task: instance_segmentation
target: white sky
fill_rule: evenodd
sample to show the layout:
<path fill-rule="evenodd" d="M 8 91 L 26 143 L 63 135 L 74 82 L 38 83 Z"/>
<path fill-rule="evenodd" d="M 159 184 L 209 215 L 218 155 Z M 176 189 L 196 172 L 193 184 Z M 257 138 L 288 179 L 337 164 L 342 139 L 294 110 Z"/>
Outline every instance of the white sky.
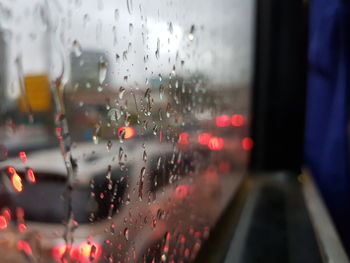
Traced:
<path fill-rule="evenodd" d="M 83 50 L 92 49 L 103 50 L 110 59 L 109 67 L 112 84 L 121 83 L 125 75 L 129 75 L 128 84 L 132 85 L 136 83 L 140 85 L 145 84 L 145 79 L 158 74 L 168 75 L 175 64 L 177 74 L 190 74 L 194 72 L 201 72 L 207 75 L 213 83 L 228 84 L 249 84 L 251 71 L 253 12 L 253 0 L 175 0 L 171 1 L 153 0 L 144 1 L 138 0 L 129 0 L 130 12 L 127 7 L 127 0 L 118 1 L 114 0 L 48 0 L 49 8 L 44 4 L 44 0 L 0 0 L 0 26 L 7 32 L 8 54 L 9 82 L 12 86 L 16 86 L 16 71 L 14 66 L 15 56 L 22 55 L 24 74 L 34 74 L 48 71 L 48 61 L 51 53 L 53 61 L 53 72 L 58 72 L 63 64 L 59 55 L 62 51 L 66 61 L 65 67 L 70 67 L 67 61 L 74 39 L 79 42 Z M 48 52 L 50 35 L 44 17 L 49 17 L 50 21 L 57 30 L 54 34 L 52 53 Z M 122 56 L 123 52 L 128 49 L 128 43 L 132 44 L 127 61 L 123 61 Z M 189 40 L 189 32 L 193 24 L 195 26 L 194 39 Z M 158 60 L 155 55 L 158 38 L 160 43 L 160 55 Z M 149 61 L 145 64 L 143 59 L 145 55 L 149 55 Z M 173 32 L 168 31 L 170 21 L 173 26 Z M 132 35 L 129 31 L 130 22 L 133 26 Z M 118 63 L 115 58 L 117 53 L 120 57 Z M 114 17 L 117 9 L 119 14 L 118 18 Z M 142 40 L 143 32 L 145 37 L 145 44 Z M 182 68 L 180 60 L 185 61 Z M 178 52 L 179 59 L 175 60 Z"/>

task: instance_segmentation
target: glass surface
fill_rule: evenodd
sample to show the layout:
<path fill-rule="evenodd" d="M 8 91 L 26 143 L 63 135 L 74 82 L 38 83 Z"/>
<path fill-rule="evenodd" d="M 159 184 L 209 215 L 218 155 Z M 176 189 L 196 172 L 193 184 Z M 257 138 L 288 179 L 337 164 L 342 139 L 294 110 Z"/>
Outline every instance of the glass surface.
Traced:
<path fill-rule="evenodd" d="M 211 229 L 234 193 L 244 173 L 253 143 L 249 136 L 249 95 L 250 97 L 254 1 L 222 0 L 165 1 L 53 0 L 12 1 L 0 0 L 0 195 L 0 249 L 4 262 L 192 262 Z"/>

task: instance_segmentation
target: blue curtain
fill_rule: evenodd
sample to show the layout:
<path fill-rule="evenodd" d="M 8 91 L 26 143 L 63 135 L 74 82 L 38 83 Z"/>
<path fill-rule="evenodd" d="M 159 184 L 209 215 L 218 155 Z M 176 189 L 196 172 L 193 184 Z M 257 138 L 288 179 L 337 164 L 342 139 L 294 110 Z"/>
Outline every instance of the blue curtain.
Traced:
<path fill-rule="evenodd" d="M 311 170 L 334 220 L 346 247 L 350 252 L 350 188 L 348 132 L 349 128 L 349 112 L 350 46 L 350 2 L 337 0 L 312 0 L 310 7 L 309 50 L 309 61 L 307 107 L 305 143 L 305 162 Z"/>

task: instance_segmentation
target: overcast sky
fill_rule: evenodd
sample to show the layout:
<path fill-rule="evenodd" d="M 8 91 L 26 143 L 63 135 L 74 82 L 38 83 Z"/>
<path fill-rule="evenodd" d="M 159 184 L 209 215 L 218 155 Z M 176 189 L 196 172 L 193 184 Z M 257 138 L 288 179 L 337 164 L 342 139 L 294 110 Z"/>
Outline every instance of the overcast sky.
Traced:
<path fill-rule="evenodd" d="M 213 83 L 248 84 L 251 76 L 253 8 L 253 0 L 176 0 L 172 1 L 154 0 L 141 1 L 133 0 L 63 0 L 59 1 L 49 0 L 47 8 L 43 0 L 0 0 L 0 26 L 7 32 L 9 80 L 12 86 L 16 86 L 16 71 L 14 65 L 15 58 L 20 54 L 23 60 L 23 66 L 25 74 L 35 74 L 48 71 L 49 58 L 53 63 L 53 72 L 59 72 L 63 64 L 69 73 L 69 53 L 74 49 L 73 42 L 78 42 L 82 50 L 95 49 L 103 51 L 109 59 L 109 68 L 112 84 L 124 82 L 123 77 L 128 75 L 128 85 L 143 84 L 146 78 L 157 74 L 168 75 L 175 65 L 176 74 L 186 75 L 195 72 L 201 72 L 207 75 Z M 47 25 L 47 16 L 51 25 L 52 35 Z M 123 51 L 127 51 L 127 60 L 123 60 Z M 155 55 L 159 42 L 159 58 Z M 65 62 L 59 57 L 60 52 L 64 55 Z M 149 59 L 145 64 L 143 57 L 148 55 Z M 116 61 L 116 53 L 121 57 Z M 54 46 L 49 44 L 50 38 Z M 191 28 L 195 30 L 191 35 Z"/>

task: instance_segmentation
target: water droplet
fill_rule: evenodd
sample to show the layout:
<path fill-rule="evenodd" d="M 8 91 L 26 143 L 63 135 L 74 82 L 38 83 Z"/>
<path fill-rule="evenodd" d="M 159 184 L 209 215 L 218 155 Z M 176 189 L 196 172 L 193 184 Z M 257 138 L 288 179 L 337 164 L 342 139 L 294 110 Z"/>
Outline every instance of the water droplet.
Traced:
<path fill-rule="evenodd" d="M 109 152 L 112 147 L 112 145 L 113 145 L 111 140 L 108 140 L 107 145 L 107 149 Z"/>
<path fill-rule="evenodd" d="M 108 114 L 107 114 L 112 122 L 114 122 L 120 119 L 121 115 L 118 109 L 114 108 L 113 108 L 109 110 Z"/>
<path fill-rule="evenodd" d="M 107 74 L 107 62 L 102 59 L 100 59 L 99 64 L 99 84 L 102 85 L 106 78 Z"/>
<path fill-rule="evenodd" d="M 92 262 L 93 262 L 96 256 L 97 248 L 94 244 L 93 246 L 92 244 L 89 257 L 91 263 Z"/>
<path fill-rule="evenodd" d="M 152 219 L 152 224 L 154 229 L 155 228 L 157 224 L 157 221 L 155 217 Z"/>
<path fill-rule="evenodd" d="M 128 50 L 127 48 L 128 53 L 131 52 L 132 47 L 132 43 L 130 41 L 128 44 Z"/>
<path fill-rule="evenodd" d="M 118 156 L 120 162 L 122 160 L 124 152 L 122 146 L 121 148 L 120 146 Z"/>
<path fill-rule="evenodd" d="M 131 201 L 129 192 L 127 195 L 127 197 L 125 203 L 125 205 L 129 205 Z"/>
<path fill-rule="evenodd" d="M 140 174 L 139 185 L 138 196 L 140 201 L 142 201 L 143 197 L 143 189 L 144 179 L 146 171 L 146 168 L 144 167 L 142 167 Z"/>
<path fill-rule="evenodd" d="M 164 90 L 165 90 L 163 85 L 161 84 L 160 83 L 159 90 L 159 98 L 162 100 L 164 96 Z"/>
<path fill-rule="evenodd" d="M 173 33 L 173 25 L 171 21 L 169 24 L 169 31 L 172 35 Z"/>
<path fill-rule="evenodd" d="M 118 94 L 119 98 L 119 99 L 123 99 L 126 89 L 125 88 L 121 86 L 119 89 L 119 96 Z"/>
<path fill-rule="evenodd" d="M 145 149 L 143 152 L 143 154 L 142 158 L 144 162 L 147 162 L 147 154 Z"/>
<path fill-rule="evenodd" d="M 154 126 L 152 130 L 153 134 L 156 135 L 157 135 L 158 129 L 158 128 L 157 124 L 154 124 Z"/>
<path fill-rule="evenodd" d="M 192 24 L 190 31 L 188 35 L 188 38 L 191 42 L 194 38 L 195 26 L 193 25 Z"/>
<path fill-rule="evenodd" d="M 123 61 L 127 61 L 127 52 L 128 54 L 127 49 L 125 52 L 124 50 L 122 57 L 123 55 Z"/>
<path fill-rule="evenodd" d="M 160 122 L 161 121 L 163 120 L 163 116 L 162 109 L 159 109 L 158 114 Z"/>
<path fill-rule="evenodd" d="M 157 164 L 157 170 L 159 171 L 162 160 L 162 159 L 161 155 L 158 159 Z"/>
<path fill-rule="evenodd" d="M 115 46 L 118 42 L 117 33 L 116 26 L 114 26 L 112 27 L 113 37 L 113 45 Z"/>
<path fill-rule="evenodd" d="M 88 14 L 84 14 L 83 19 L 83 24 L 85 28 L 90 21 L 90 18 Z"/>
<path fill-rule="evenodd" d="M 131 23 L 129 23 L 129 34 L 132 35 L 133 33 L 133 24 Z"/>
<path fill-rule="evenodd" d="M 115 21 L 118 21 L 119 19 L 119 10 L 117 9 L 115 9 L 114 14 Z"/>
<path fill-rule="evenodd" d="M 123 143 L 125 138 L 126 132 L 126 130 L 124 129 L 120 129 L 122 130 L 118 131 L 118 134 L 120 143 Z"/>
<path fill-rule="evenodd" d="M 171 106 L 169 102 L 166 107 L 166 117 L 169 118 L 170 118 L 171 112 Z"/>
<path fill-rule="evenodd" d="M 146 171 L 146 168 L 144 167 L 143 166 L 140 172 L 140 175 L 142 178 L 143 179 L 145 175 Z"/>
<path fill-rule="evenodd" d="M 158 37 L 157 42 L 157 48 L 155 52 L 155 55 L 158 60 L 160 56 L 160 41 Z"/>
<path fill-rule="evenodd" d="M 144 95 L 144 98 L 146 98 L 150 96 L 150 91 L 151 93 L 150 88 L 147 88 Z"/>
<path fill-rule="evenodd" d="M 127 241 L 129 240 L 129 232 L 128 228 L 125 228 L 124 231 L 124 235 Z"/>
<path fill-rule="evenodd" d="M 127 0 L 127 9 L 130 15 L 131 13 L 132 15 L 133 8 L 133 4 L 132 0 Z"/>
<path fill-rule="evenodd" d="M 76 57 L 80 57 L 82 54 L 82 49 L 80 43 L 76 40 L 74 40 L 73 43 L 73 50 L 74 54 Z"/>
<path fill-rule="evenodd" d="M 99 125 L 96 125 L 94 130 L 92 138 L 94 143 L 94 144 L 98 144 L 99 143 L 99 139 L 101 134 L 101 130 Z"/>
<path fill-rule="evenodd" d="M 110 231 L 112 235 L 115 234 L 115 225 L 116 224 L 112 223 L 110 225 Z"/>

